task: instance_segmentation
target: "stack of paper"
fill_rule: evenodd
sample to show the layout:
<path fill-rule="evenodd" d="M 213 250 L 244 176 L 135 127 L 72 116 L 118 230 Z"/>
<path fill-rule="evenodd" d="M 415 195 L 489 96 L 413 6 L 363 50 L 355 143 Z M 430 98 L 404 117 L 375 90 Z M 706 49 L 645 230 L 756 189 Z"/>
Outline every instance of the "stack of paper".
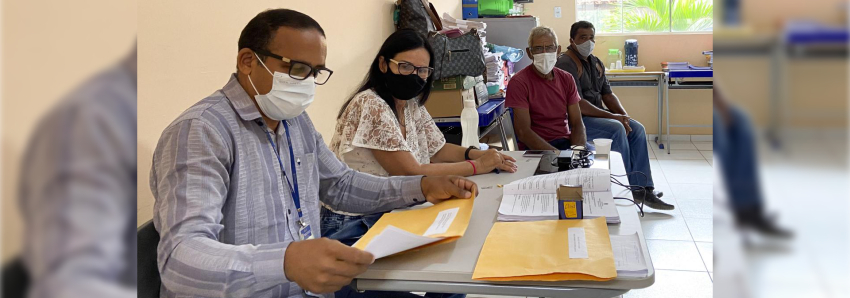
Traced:
<path fill-rule="evenodd" d="M 486 239 L 474 270 L 472 278 L 476 280 L 505 281 L 547 281 L 580 280 L 603 281 L 617 277 L 607 226 L 602 218 L 584 220 L 556 220 L 525 222 L 499 222 L 495 223 Z"/>
<path fill-rule="evenodd" d="M 443 243 L 452 242 L 463 236 L 468 226 L 473 207 L 474 199 L 450 199 L 429 207 L 399 212 L 393 212 L 384 214 L 353 247 L 372 253 L 376 259 L 413 249 Z"/>
<path fill-rule="evenodd" d="M 510 194 L 506 193 L 503 197 L 498 212 L 497 221 L 528 221 L 551 220 L 559 219 L 558 200 L 555 193 Z M 613 224 L 620 223 L 619 213 L 617 209 L 611 192 L 582 192 L 583 201 L 582 206 L 583 215 L 585 219 L 591 219 L 601 217 L 605 217 L 607 223 Z"/>
<path fill-rule="evenodd" d="M 564 184 L 571 185 L 581 185 L 584 191 L 593 192 L 610 191 L 611 184 L 610 175 L 610 170 L 602 168 L 581 168 L 549 174 L 532 176 L 515 181 L 504 186 L 505 194 L 554 193 L 560 185 Z"/>
<path fill-rule="evenodd" d="M 499 221 L 528 221 L 555 220 L 559 219 L 559 213 L 557 208 L 558 202 L 556 195 L 553 193 L 551 194 L 507 194 L 503 196 L 499 209 L 497 219 Z"/>
<path fill-rule="evenodd" d="M 688 70 L 689 68 L 689 63 L 687 62 L 667 62 L 668 69 L 671 70 Z"/>
<path fill-rule="evenodd" d="M 648 276 L 648 268 L 645 261 L 643 252 L 640 245 L 638 234 L 636 232 L 630 235 L 610 235 L 610 240 L 614 257 L 617 274 L 622 277 L 635 277 L 637 278 Z"/>

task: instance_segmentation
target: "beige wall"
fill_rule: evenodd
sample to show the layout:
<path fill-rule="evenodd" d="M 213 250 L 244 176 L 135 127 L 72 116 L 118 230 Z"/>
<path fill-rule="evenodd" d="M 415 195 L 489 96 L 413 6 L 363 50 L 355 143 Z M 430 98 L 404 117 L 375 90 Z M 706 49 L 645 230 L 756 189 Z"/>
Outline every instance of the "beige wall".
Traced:
<path fill-rule="evenodd" d="M 90 76 L 116 63 L 133 48 L 136 30 L 136 4 L 132 1 L 93 0 L 71 1 L 44 0 L 26 1 L 3 1 L 2 6 L 2 107 L 0 115 L 2 126 L 2 219 L 2 263 L 21 249 L 22 228 L 16 194 L 22 155 L 35 125 L 58 101 Z"/>
<path fill-rule="evenodd" d="M 148 182 L 152 151 L 163 129 L 186 108 L 223 86 L 234 69 L 239 34 L 247 22 L 258 13 L 269 8 L 291 8 L 305 13 L 316 19 L 326 31 L 328 46 L 327 66 L 336 72 L 328 84 L 317 88 L 316 100 L 307 111 L 311 116 L 319 132 L 329 141 L 333 133 L 336 112 L 362 79 L 384 39 L 395 30 L 391 18 L 393 0 L 344 1 L 340 0 L 295 1 L 258 1 L 216 2 L 213 6 L 209 1 L 189 0 L 182 1 L 152 0 L 139 2 L 139 76 L 138 167 L 138 220 L 140 224 L 151 218 L 153 201 Z M 459 17 L 461 5 L 459 0 L 431 0 L 438 10 Z"/>
<path fill-rule="evenodd" d="M 609 47 L 623 50 L 624 40 L 633 38 L 639 40 L 639 64 L 643 65 L 649 70 L 661 70 L 660 63 L 666 61 L 687 62 L 701 66 L 707 65 L 702 51 L 713 49 L 712 33 L 687 33 L 685 34 L 633 34 L 597 35 L 594 54 L 605 61 Z M 675 90 L 670 92 L 671 108 L 671 124 L 712 124 L 712 111 L 711 92 L 704 90 Z M 540 20 L 541 25 L 549 26 L 555 30 L 563 47 L 569 46 L 570 27 L 576 21 L 575 0 L 537 0 L 533 3 L 525 5 L 526 13 L 537 16 Z M 648 133 L 653 134 L 657 133 L 657 94 L 653 88 L 613 88 L 631 117 L 643 123 Z M 711 128 L 672 128 L 671 134 L 711 134 Z M 562 18 L 554 18 L 554 9 L 558 5 L 562 10 Z"/>

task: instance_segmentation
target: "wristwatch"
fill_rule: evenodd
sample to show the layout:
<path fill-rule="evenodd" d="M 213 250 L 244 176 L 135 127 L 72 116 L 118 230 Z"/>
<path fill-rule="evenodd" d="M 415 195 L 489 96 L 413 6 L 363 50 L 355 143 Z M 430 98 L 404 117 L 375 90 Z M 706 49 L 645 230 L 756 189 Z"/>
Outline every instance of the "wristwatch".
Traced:
<path fill-rule="evenodd" d="M 470 151 L 473 149 L 478 149 L 474 146 L 470 146 L 470 147 L 466 149 L 465 154 L 464 153 L 465 160 L 471 160 L 471 158 L 469 156 Z"/>

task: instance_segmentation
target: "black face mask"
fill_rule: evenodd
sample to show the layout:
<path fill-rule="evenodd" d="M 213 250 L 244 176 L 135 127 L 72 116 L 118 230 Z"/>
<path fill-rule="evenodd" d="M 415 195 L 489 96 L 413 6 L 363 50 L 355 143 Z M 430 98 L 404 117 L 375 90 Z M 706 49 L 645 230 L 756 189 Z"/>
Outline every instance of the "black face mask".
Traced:
<path fill-rule="evenodd" d="M 400 100 L 408 100 L 414 98 L 422 92 L 427 81 L 415 74 L 405 75 L 395 74 L 388 68 L 386 73 L 384 75 L 386 80 L 386 84 L 392 96 Z"/>

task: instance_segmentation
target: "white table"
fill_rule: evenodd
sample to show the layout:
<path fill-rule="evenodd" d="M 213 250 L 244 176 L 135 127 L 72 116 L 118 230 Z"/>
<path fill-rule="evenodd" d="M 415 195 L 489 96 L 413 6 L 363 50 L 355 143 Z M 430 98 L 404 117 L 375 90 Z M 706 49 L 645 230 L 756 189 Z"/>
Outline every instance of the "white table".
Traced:
<path fill-rule="evenodd" d="M 505 282 L 481 281 L 471 279 L 474 268 L 486 237 L 495 221 L 503 190 L 496 184 L 506 184 L 518 179 L 531 176 L 535 171 L 540 158 L 522 157 L 522 151 L 506 152 L 517 159 L 518 169 L 516 173 L 487 174 L 471 177 L 479 186 L 480 193 L 475 201 L 470 224 L 464 236 L 455 242 L 430 247 L 377 260 L 369 269 L 352 282 L 352 286 L 358 290 L 458 293 L 476 294 L 551 297 L 613 297 L 624 293 L 631 289 L 646 288 L 654 283 L 654 271 L 641 227 L 636 207 L 630 202 L 623 200 L 616 200 L 622 222 L 618 225 L 608 225 L 610 234 L 627 234 L 638 233 L 645 259 L 649 268 L 649 275 L 644 278 L 617 278 L 604 282 L 574 281 L 552 282 L 535 282 L 527 281 Z M 625 171 L 620 153 L 612 152 L 611 159 L 612 174 L 624 174 Z M 622 187 L 612 184 L 613 196 L 631 198 L 631 192 Z"/>
<path fill-rule="evenodd" d="M 664 149 L 664 144 L 662 139 L 661 141 L 662 131 L 662 123 L 663 107 L 664 103 L 663 98 L 666 89 L 664 87 L 665 73 L 660 71 L 648 71 L 644 72 L 606 72 L 606 76 L 609 80 L 609 85 L 612 87 L 657 87 L 657 132 L 654 140 L 659 149 Z"/>

